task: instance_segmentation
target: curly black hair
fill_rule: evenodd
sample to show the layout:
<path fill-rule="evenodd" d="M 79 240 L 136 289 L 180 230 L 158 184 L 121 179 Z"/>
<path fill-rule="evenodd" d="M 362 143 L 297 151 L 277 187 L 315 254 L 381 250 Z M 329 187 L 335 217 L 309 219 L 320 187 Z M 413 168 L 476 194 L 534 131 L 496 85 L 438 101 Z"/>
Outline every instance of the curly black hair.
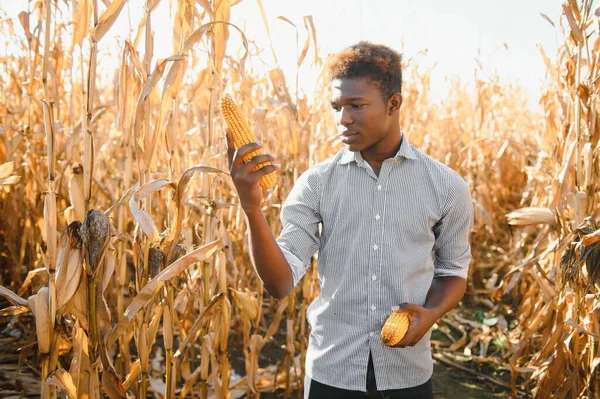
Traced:
<path fill-rule="evenodd" d="M 328 63 L 328 70 L 331 80 L 335 79 L 352 78 L 366 78 L 379 89 L 379 90 L 385 102 L 395 93 L 401 93 L 402 85 L 402 71 L 401 67 L 402 57 L 398 52 L 385 45 L 379 44 L 374 44 L 366 41 L 362 41 L 354 45 L 348 47 L 331 57 Z"/>

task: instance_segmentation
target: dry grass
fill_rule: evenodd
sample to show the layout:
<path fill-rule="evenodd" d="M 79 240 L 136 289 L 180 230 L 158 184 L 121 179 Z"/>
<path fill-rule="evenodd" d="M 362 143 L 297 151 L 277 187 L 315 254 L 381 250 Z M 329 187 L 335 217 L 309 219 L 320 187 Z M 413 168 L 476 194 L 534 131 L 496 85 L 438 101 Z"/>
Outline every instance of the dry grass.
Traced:
<path fill-rule="evenodd" d="M 150 15 L 159 1 L 149 1 L 137 31 L 113 56 L 121 61 L 112 81 L 98 79 L 98 47 L 126 1 L 83 0 L 68 4 L 39 0 L 16 21 L 2 20 L 0 35 L 20 50 L 3 58 L 0 67 L 0 260 L 2 267 L 0 294 L 13 304 L 1 312 L 10 319 L 9 329 L 21 331 L 37 348 L 25 347 L 22 354 L 41 371 L 42 397 L 53 397 L 57 386 L 71 397 L 100 397 L 100 390 L 110 396 L 225 397 L 284 389 L 287 395 L 301 387 L 307 332 L 305 308 L 319 292 L 314 268 L 286 300 L 276 301 L 266 295 L 248 260 L 245 221 L 227 173 L 223 122 L 218 113 L 218 99 L 227 91 L 252 119 L 255 132 L 282 163 L 276 187 L 268 195 L 263 208 L 276 234 L 279 230 L 278 208 L 300 172 L 340 148 L 329 109 L 327 77 L 320 77 L 315 97 L 308 99 L 286 90 L 286 76 L 277 68 L 264 76 L 244 67 L 250 44 L 239 50 L 227 48 L 228 36 L 241 34 L 229 21 L 231 2 L 176 1 L 173 56 L 155 61 Z M 461 352 L 477 363 L 511 368 L 513 387 L 537 397 L 600 397 L 598 295 L 599 270 L 597 221 L 598 131 L 597 65 L 600 43 L 590 1 L 564 3 L 566 40 L 555 63 L 548 61 L 548 89 L 540 101 L 545 115 L 529 112 L 521 89 L 495 79 L 478 79 L 474 89 L 455 81 L 450 96 L 437 105 L 430 102 L 428 74 L 413 60 L 407 60 L 402 125 L 413 144 L 459 171 L 471 185 L 477 218 L 472 235 L 474 260 L 470 275 L 469 300 L 488 306 L 485 322 L 467 320 L 452 314 L 440 322 L 441 332 L 452 328 L 463 336 L 450 342 L 435 342 L 439 352 Z M 273 368 L 258 368 L 259 355 L 276 333 L 286 336 L 283 356 Z M 232 381 L 231 344 L 239 345 L 245 359 L 245 377 Z M 317 41 L 311 19 L 304 20 L 310 34 L 298 61 L 300 65 Z M 20 327 L 31 309 L 35 317 L 36 338 Z M 22 23 L 26 36 L 11 35 L 11 23 Z M 208 62 L 199 62 L 199 48 L 208 50 Z M 312 65 L 319 69 L 322 60 L 315 54 Z"/>

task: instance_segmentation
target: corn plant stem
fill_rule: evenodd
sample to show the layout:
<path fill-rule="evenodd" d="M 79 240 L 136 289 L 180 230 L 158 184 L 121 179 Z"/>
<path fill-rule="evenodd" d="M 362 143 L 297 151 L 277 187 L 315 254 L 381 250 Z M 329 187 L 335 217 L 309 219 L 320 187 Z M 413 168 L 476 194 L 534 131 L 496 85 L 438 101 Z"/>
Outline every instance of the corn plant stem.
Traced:
<path fill-rule="evenodd" d="M 172 342 L 173 338 L 172 327 L 171 325 L 168 329 L 163 329 L 163 331 L 167 330 L 170 335 L 168 339 L 171 343 L 168 348 L 166 345 L 167 339 L 164 340 L 165 344 L 166 368 L 166 374 L 165 378 L 166 382 L 166 395 L 167 399 L 174 399 L 174 385 L 175 381 L 173 379 L 173 355 Z M 168 282 L 166 285 L 167 293 L 166 302 L 167 312 L 171 312 L 171 322 L 173 315 L 174 310 L 173 303 L 173 299 L 174 295 L 173 290 L 173 286 Z M 163 324 L 165 321 L 163 317 Z"/>
<path fill-rule="evenodd" d="M 115 273 L 117 285 L 116 289 L 117 295 L 117 314 L 122 315 L 125 308 L 123 291 L 125 290 L 125 284 L 127 268 L 127 262 L 125 252 L 125 244 L 124 240 L 118 243 L 117 248 L 117 258 L 116 263 L 117 267 Z M 118 359 L 119 364 L 120 378 L 124 379 L 130 367 L 129 352 L 126 343 L 125 336 L 121 335 L 118 339 L 118 347 L 120 355 Z M 117 225 L 118 231 L 124 231 L 126 226 L 127 218 L 125 208 L 121 207 L 118 210 L 118 218 Z"/>
<path fill-rule="evenodd" d="M 203 304 L 206 308 L 210 301 L 210 288 L 211 268 L 211 264 L 208 262 L 203 262 Z M 207 379 L 201 378 L 200 384 L 201 396 L 202 399 L 206 399 L 208 396 L 208 384 Z M 208 331 L 206 327 L 202 327 L 199 336 L 204 337 Z M 202 340 L 202 345 L 206 345 L 206 341 Z M 208 359 L 202 359 L 202 361 L 208 361 Z"/>
<path fill-rule="evenodd" d="M 148 379 L 147 372 L 142 372 L 141 375 L 141 382 L 139 398 L 142 399 L 147 397 L 147 393 Z"/>
<path fill-rule="evenodd" d="M 207 399 L 208 397 L 208 385 L 207 380 L 203 379 L 201 379 L 200 384 L 200 395 L 201 399 Z"/>
<path fill-rule="evenodd" d="M 227 355 L 227 349 L 226 347 L 221 356 L 220 364 L 221 368 L 222 396 L 224 398 L 229 398 L 230 370 L 230 366 L 229 361 Z"/>
<path fill-rule="evenodd" d="M 211 270 L 211 266 L 210 262 L 203 262 L 204 269 L 203 276 L 203 302 L 204 306 L 208 306 L 208 304 L 210 301 L 210 286 Z"/>
<path fill-rule="evenodd" d="M 51 398 L 50 390 L 51 386 L 45 383 L 46 378 L 49 374 L 50 358 L 50 354 L 42 354 L 41 365 L 41 379 L 42 383 L 41 390 L 41 398 L 46 399 Z"/>
<path fill-rule="evenodd" d="M 213 120 L 212 122 L 213 107 L 214 89 L 211 85 L 209 88 L 210 97 L 209 95 L 208 113 L 209 117 L 208 118 L 208 148 L 210 148 L 213 144 Z"/>
<path fill-rule="evenodd" d="M 54 341 L 54 320 L 56 313 L 56 298 L 54 280 L 55 253 L 50 248 L 56 248 L 56 237 L 55 228 L 56 224 L 55 185 L 55 158 L 52 105 L 48 85 L 49 58 L 50 52 L 51 0 L 46 0 L 44 5 L 45 17 L 43 67 L 42 76 L 44 94 L 43 111 L 47 150 L 48 174 L 48 202 L 55 205 L 49 205 L 50 211 L 45 213 L 45 225 L 50 227 L 47 231 L 47 255 L 50 257 L 47 268 L 49 283 L 49 300 L 50 316 L 51 342 Z M 42 398 L 56 398 L 56 388 L 47 384 L 46 379 L 49 373 L 53 371 L 50 360 L 52 354 L 44 354 L 43 360 L 41 380 L 42 384 Z"/>
<path fill-rule="evenodd" d="M 84 165 L 83 169 L 84 179 L 84 187 L 85 209 L 86 213 L 90 210 L 91 193 L 91 189 L 93 177 L 93 164 L 94 154 L 93 139 L 91 125 L 94 103 L 96 70 L 97 62 L 97 44 L 93 39 L 90 32 L 90 54 L 88 72 L 87 86 L 86 107 L 84 121 L 84 129 L 82 129 L 84 144 Z M 98 7 L 97 0 L 92 0 L 93 12 L 93 27 L 97 26 L 98 22 Z"/>
<path fill-rule="evenodd" d="M 576 138 L 577 142 L 576 147 L 576 186 L 579 187 L 583 186 L 584 179 L 583 175 L 584 171 L 581 165 L 581 153 L 583 144 L 583 140 L 581 136 L 580 113 L 581 115 L 581 101 L 576 89 L 575 100 L 574 114 L 575 120 Z M 578 45 L 575 88 L 578 88 L 580 84 L 581 62 L 582 50 L 583 43 L 579 43 Z"/>
<path fill-rule="evenodd" d="M 151 62 L 152 55 L 151 53 L 152 45 L 150 0 L 147 0 L 145 7 L 146 16 L 145 31 L 145 43 L 144 66 L 147 80 L 150 74 Z M 142 243 L 142 249 L 143 263 L 140 277 L 138 274 L 139 289 L 141 289 L 146 285 L 149 274 L 149 266 L 150 242 L 147 236 L 143 234 Z M 147 398 L 148 380 L 147 361 L 148 351 L 146 350 L 142 353 L 139 343 L 140 339 L 136 341 L 137 349 L 142 366 L 141 369 L 141 381 L 139 395 L 140 398 Z M 148 145 L 150 133 L 150 104 L 147 98 L 143 106 L 144 123 L 144 150 L 148 151 Z M 149 178 L 149 165 L 145 164 L 144 158 L 143 154 L 138 154 L 139 185 L 141 186 L 147 182 Z M 150 196 L 142 200 L 142 209 L 150 213 L 151 201 Z M 140 315 L 144 321 L 151 310 L 149 305 L 140 312 Z M 148 340 L 148 332 L 147 328 L 143 328 L 140 334 L 146 334 L 144 341 L 148 345 L 152 345 Z"/>
<path fill-rule="evenodd" d="M 146 80 L 150 76 L 152 57 L 152 52 L 151 54 L 153 40 L 151 24 L 151 15 L 150 0 L 146 0 L 146 11 L 145 42 L 144 65 L 146 72 Z M 144 105 L 144 151 L 148 151 L 150 150 L 149 146 L 151 133 L 150 126 L 150 104 L 148 99 L 146 99 Z M 144 250 L 144 277 L 147 277 L 149 273 L 149 251 L 150 243 L 147 237 L 144 236 L 143 246 Z M 150 162 L 146 166 L 144 159 L 137 161 L 142 163 L 143 166 L 142 173 L 143 180 L 140 182 L 140 186 L 149 181 L 149 174 Z M 151 196 L 147 196 L 143 202 L 143 209 L 150 213 L 151 203 Z"/>
<path fill-rule="evenodd" d="M 173 366 L 172 362 L 173 356 L 173 352 L 172 348 L 168 349 L 165 349 L 166 359 L 166 373 L 165 377 L 166 383 L 166 398 L 171 399 L 175 397 L 172 394 L 172 389 L 174 381 L 173 382 L 172 376 Z"/>
<path fill-rule="evenodd" d="M 98 368 L 94 366 L 97 360 L 98 329 L 97 323 L 96 304 L 96 287 L 97 283 L 94 277 L 88 275 L 88 306 L 90 336 L 88 348 L 90 364 L 91 365 L 90 374 L 90 389 L 96 386 L 95 380 L 96 382 L 98 379 Z M 90 397 L 100 397 L 100 392 L 90 392 Z"/>
<path fill-rule="evenodd" d="M 200 395 L 201 399 L 207 399 L 208 397 L 208 383 L 207 378 L 204 378 L 201 373 L 199 386 L 200 384 Z M 207 331 L 205 327 L 202 327 L 199 336 L 202 337 L 206 335 Z M 206 359 L 201 359 L 201 362 L 205 362 L 204 361 L 208 362 L 210 360 Z M 204 343 L 203 341 L 202 345 L 206 345 L 205 341 Z M 202 347 L 201 349 L 200 348 L 202 354 Z"/>

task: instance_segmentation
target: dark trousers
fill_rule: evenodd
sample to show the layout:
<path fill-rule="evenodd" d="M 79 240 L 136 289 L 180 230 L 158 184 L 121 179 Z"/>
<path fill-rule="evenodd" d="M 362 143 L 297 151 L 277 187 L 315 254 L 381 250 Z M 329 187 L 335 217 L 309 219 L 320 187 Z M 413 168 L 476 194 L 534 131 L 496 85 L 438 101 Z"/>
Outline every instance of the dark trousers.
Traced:
<path fill-rule="evenodd" d="M 403 389 L 378 391 L 376 385 L 373 363 L 372 358 L 370 353 L 368 363 L 366 387 L 368 392 L 354 391 L 337 388 L 326 385 L 314 380 L 310 380 L 310 387 L 304 388 L 309 390 L 309 399 L 362 399 L 366 398 L 389 399 L 433 399 L 433 387 L 431 379 L 419 386 Z"/>

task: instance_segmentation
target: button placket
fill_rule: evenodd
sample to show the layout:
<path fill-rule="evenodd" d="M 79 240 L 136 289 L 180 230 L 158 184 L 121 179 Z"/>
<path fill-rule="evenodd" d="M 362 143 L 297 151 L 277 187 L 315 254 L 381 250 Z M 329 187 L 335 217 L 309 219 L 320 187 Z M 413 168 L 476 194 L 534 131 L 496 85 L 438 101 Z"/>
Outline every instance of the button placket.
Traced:
<path fill-rule="evenodd" d="M 381 242 L 379 242 L 383 234 L 382 230 L 383 226 L 381 219 L 382 206 L 384 202 L 383 189 L 383 184 L 385 184 L 385 180 L 389 174 L 390 165 L 384 162 L 378 180 L 375 184 L 374 198 L 371 216 L 371 236 L 373 240 L 371 244 L 370 264 L 369 269 L 371 272 L 371 284 L 369 284 L 368 293 L 370 320 L 370 336 L 373 336 L 373 331 L 378 331 L 380 328 L 381 311 L 379 309 L 379 300 L 381 296 L 378 290 L 381 286 L 378 281 L 378 274 L 380 270 L 381 256 Z"/>

